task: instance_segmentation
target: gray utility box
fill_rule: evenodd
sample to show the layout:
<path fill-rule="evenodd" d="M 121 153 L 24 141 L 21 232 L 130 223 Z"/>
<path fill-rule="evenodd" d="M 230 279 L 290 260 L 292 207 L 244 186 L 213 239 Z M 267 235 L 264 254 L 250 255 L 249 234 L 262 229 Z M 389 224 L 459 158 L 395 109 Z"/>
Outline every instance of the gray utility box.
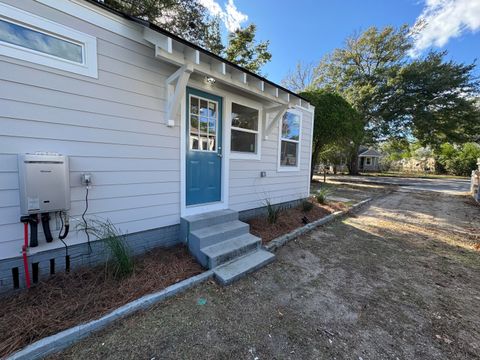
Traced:
<path fill-rule="evenodd" d="M 47 153 L 37 153 L 33 154 L 18 155 L 20 198 L 20 209 L 22 215 L 48 212 L 65 211 L 70 209 L 70 197 L 69 168 L 68 157 L 57 154 Z"/>

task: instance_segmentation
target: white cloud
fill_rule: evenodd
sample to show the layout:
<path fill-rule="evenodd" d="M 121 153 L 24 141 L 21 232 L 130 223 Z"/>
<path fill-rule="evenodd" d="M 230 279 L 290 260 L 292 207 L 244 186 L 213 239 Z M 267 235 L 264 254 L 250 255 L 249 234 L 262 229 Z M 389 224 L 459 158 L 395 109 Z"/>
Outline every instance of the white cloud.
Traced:
<path fill-rule="evenodd" d="M 412 31 L 414 42 L 414 46 L 411 51 L 410 55 L 414 57 L 419 55 L 425 50 L 432 46 L 441 47 L 445 45 L 451 38 L 459 37 L 466 32 L 477 32 L 480 28 L 480 0 L 426 0 L 424 9 L 421 14 L 417 19 Z"/>
<path fill-rule="evenodd" d="M 240 28 L 242 23 L 248 20 L 248 16 L 239 11 L 235 5 L 233 0 L 228 0 L 228 3 L 225 4 L 225 10 L 214 0 L 199 0 L 200 4 L 206 7 L 213 16 L 219 16 L 225 25 L 228 31 L 232 32 Z"/>

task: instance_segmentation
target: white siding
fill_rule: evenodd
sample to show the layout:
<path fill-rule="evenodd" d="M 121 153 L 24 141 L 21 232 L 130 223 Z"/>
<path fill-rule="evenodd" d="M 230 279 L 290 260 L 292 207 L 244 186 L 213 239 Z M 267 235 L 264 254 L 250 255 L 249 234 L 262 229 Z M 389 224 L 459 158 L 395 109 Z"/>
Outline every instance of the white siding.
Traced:
<path fill-rule="evenodd" d="M 180 118 L 173 129 L 164 125 L 165 80 L 176 69 L 155 59 L 153 48 L 72 17 L 32 0 L 1 0 L 12 5 L 96 37 L 98 50 L 98 79 L 79 75 L 19 60 L 0 56 L 0 259 L 19 256 L 23 237 L 23 229 L 20 219 L 17 154 L 39 151 L 57 152 L 70 156 L 70 167 L 72 231 L 67 239 L 69 244 L 85 241 L 84 233 L 74 230 L 85 207 L 85 190 L 80 183 L 81 173 L 89 172 L 93 173 L 93 187 L 90 192 L 88 214 L 111 219 L 122 231 L 131 233 L 176 224 L 180 221 L 181 179 Z M 312 118 L 310 112 L 303 111 L 300 159 L 300 171 L 278 172 L 278 126 L 273 127 L 268 140 L 261 140 L 261 160 L 230 160 L 229 165 L 229 206 L 239 211 L 263 206 L 265 199 L 278 203 L 297 199 L 308 195 Z M 43 235 L 40 231 L 41 246 L 31 251 L 42 251 L 63 245 L 57 241 L 50 244 L 43 244 Z M 55 221 L 51 220 L 52 231 L 58 231 Z M 260 178 L 260 171 L 267 171 L 267 178 Z"/>
<path fill-rule="evenodd" d="M 80 184 L 81 172 L 93 172 L 94 185 L 90 192 L 88 214 L 110 219 L 123 230 L 130 233 L 179 223 L 180 212 L 179 127 L 169 128 L 164 125 L 165 79 L 174 70 L 154 59 L 153 49 L 56 11 L 33 1 L 9 1 L 5 2 L 97 37 L 99 77 L 95 79 L 7 57 L 0 58 L 0 259 L 19 255 L 23 238 L 23 229 L 20 222 L 17 157 L 18 153 L 41 151 L 59 152 L 70 156 L 71 200 L 71 216 L 78 221 L 85 207 L 85 190 Z M 73 230 L 67 239 L 70 245 L 84 240 L 83 233 Z M 31 250 L 38 251 L 60 246 L 58 241 Z"/>
<path fill-rule="evenodd" d="M 310 112 L 302 111 L 301 147 L 300 154 L 300 171 L 277 171 L 278 155 L 279 127 L 276 123 L 268 135 L 268 140 L 261 140 L 261 160 L 231 160 L 230 165 L 230 207 L 239 211 L 264 206 L 267 199 L 274 204 L 294 200 L 308 196 L 309 190 L 310 148 L 312 126 L 312 116 Z M 260 178 L 260 171 L 266 171 L 268 177 Z"/>

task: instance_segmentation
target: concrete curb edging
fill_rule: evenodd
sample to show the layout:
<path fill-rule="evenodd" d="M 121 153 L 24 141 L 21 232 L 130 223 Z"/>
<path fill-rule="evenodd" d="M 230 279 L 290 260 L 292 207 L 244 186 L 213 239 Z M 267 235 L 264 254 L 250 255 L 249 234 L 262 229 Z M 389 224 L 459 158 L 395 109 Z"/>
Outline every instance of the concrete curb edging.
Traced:
<path fill-rule="evenodd" d="M 370 202 L 374 199 L 372 198 L 368 198 L 355 204 L 349 209 L 344 211 L 338 211 L 326 216 L 326 217 L 317 220 L 302 227 L 296 229 L 291 232 L 271 240 L 268 244 L 264 245 L 265 250 L 274 251 L 297 237 L 306 233 L 320 226 L 330 222 L 337 218 L 349 213 Z"/>
<path fill-rule="evenodd" d="M 61 350 L 86 337 L 92 333 L 101 330 L 116 320 L 123 318 L 133 313 L 146 308 L 163 300 L 173 296 L 187 289 L 205 281 L 213 277 L 213 271 L 209 270 L 202 273 L 172 285 L 158 292 L 146 295 L 138 299 L 124 305 L 119 308 L 114 310 L 100 318 L 83 324 L 78 325 L 51 336 L 44 338 L 33 343 L 7 357 L 8 360 L 39 359 L 53 353 Z"/>

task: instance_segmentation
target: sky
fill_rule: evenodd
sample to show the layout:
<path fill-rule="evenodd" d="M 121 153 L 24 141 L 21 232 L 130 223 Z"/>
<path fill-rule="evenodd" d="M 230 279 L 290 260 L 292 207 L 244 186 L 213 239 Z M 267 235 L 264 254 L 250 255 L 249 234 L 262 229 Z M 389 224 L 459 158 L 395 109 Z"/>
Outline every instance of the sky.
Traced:
<path fill-rule="evenodd" d="M 383 27 L 389 25 L 400 26 L 404 24 L 412 26 L 419 22 L 423 25 L 415 39 L 410 56 L 414 58 L 426 53 L 430 49 L 448 51 L 447 58 L 459 62 L 470 63 L 480 57 L 480 0 L 302 0 L 200 0 L 211 12 L 222 19 L 224 35 L 240 26 L 245 26 L 252 22 L 257 25 L 257 39 L 270 41 L 270 50 L 272 54 L 272 61 L 263 67 L 262 72 L 271 80 L 278 83 L 285 77 L 289 70 L 294 68 L 298 61 L 316 63 L 325 55 L 342 46 L 346 38 L 371 26 Z M 480 68 L 475 73 L 480 76 Z"/>

